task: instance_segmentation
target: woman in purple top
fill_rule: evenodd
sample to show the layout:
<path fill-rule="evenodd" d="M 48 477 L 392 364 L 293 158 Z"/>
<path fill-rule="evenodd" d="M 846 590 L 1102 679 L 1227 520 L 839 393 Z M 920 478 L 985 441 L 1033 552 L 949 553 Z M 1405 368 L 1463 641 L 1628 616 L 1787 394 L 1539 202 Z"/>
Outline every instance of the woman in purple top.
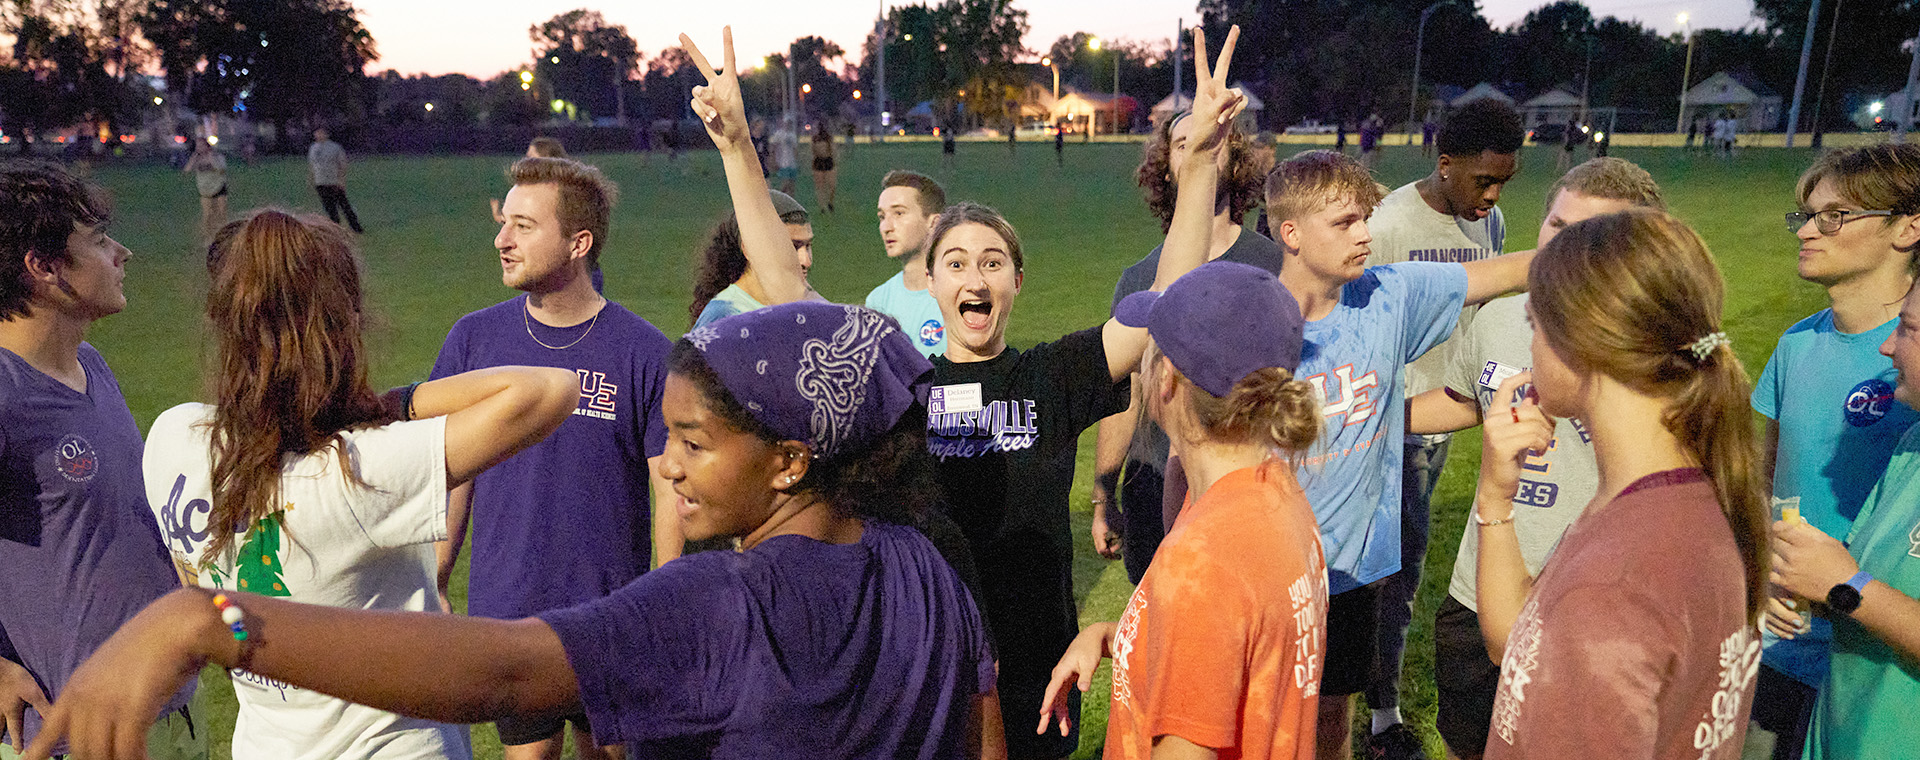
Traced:
<path fill-rule="evenodd" d="M 1508 414 L 1488 413 L 1478 499 L 1480 623 L 1488 651 L 1503 661 L 1485 757 L 1738 758 L 1759 665 L 1760 644 L 1755 622 L 1766 592 L 1767 517 L 1760 493 L 1747 378 L 1722 329 L 1723 284 L 1699 235 L 1662 211 L 1634 209 L 1570 225 L 1541 250 L 1530 268 L 1528 315 L 1535 326 L 1532 370 L 1504 379 L 1495 398 L 1509 400 Z M 1537 578 L 1529 577 L 1513 528 L 1514 510 L 1532 508 L 1515 498 L 1522 471 L 1547 466 L 1529 454 L 1553 448 L 1554 417 L 1573 417 L 1592 444 L 1599 472 L 1597 495 L 1567 532 Z"/>
<path fill-rule="evenodd" d="M 725 757 L 959 758 L 978 740 L 976 713 L 995 680 L 985 629 L 966 588 L 925 537 L 907 526 L 936 493 L 924 438 L 928 363 L 888 318 L 860 307 L 801 302 L 740 314 L 687 334 L 673 349 L 662 409 L 670 434 L 664 471 L 678 493 L 677 508 L 687 537 L 738 536 L 742 551 L 704 553 L 675 560 L 600 600 L 518 621 L 316 607 L 238 593 L 228 594 L 248 637 L 237 641 L 207 591 L 186 589 L 159 600 L 121 629 L 77 673 L 26 757 L 43 759 L 56 738 L 70 736 L 78 758 L 143 758 L 142 733 L 172 690 L 211 662 L 402 714 L 452 723 L 586 711 L 601 745 L 625 744 L 639 757 Z"/>

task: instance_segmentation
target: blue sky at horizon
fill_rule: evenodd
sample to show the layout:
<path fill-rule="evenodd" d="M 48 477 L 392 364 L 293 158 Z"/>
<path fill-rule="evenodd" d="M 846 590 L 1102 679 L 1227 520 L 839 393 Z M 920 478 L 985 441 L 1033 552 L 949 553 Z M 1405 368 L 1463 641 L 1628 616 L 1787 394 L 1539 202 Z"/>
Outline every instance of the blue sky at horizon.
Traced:
<path fill-rule="evenodd" d="M 532 56 L 528 28 L 557 14 L 593 3 L 577 0 L 355 0 L 361 19 L 375 38 L 381 58 L 368 68 L 370 74 L 394 68 L 404 74 L 464 73 L 483 79 L 526 63 Z M 858 50 L 879 11 L 881 2 L 826 1 L 716 0 L 694 3 L 667 3 L 655 1 L 598 7 L 611 22 L 626 25 L 647 59 L 677 42 L 677 33 L 687 31 L 717 61 L 721 25 L 731 23 L 742 64 L 780 49 L 794 38 L 814 33 L 837 43 L 857 58 Z M 1192 0 L 1101 0 L 1097 14 L 1088 14 L 1089 0 L 1019 0 L 1018 6 L 1028 11 L 1030 29 L 1024 44 L 1030 49 L 1044 49 L 1060 36 L 1081 30 L 1101 37 L 1165 42 L 1183 18 L 1189 24 L 1199 18 Z M 1754 24 L 1752 0 L 1586 0 L 1595 15 L 1637 20 L 1663 33 L 1677 30 L 1676 14 L 1689 12 L 1694 28 L 1737 28 Z M 1545 0 L 1480 0 L 1482 11 L 1497 28 L 1514 23 Z"/>

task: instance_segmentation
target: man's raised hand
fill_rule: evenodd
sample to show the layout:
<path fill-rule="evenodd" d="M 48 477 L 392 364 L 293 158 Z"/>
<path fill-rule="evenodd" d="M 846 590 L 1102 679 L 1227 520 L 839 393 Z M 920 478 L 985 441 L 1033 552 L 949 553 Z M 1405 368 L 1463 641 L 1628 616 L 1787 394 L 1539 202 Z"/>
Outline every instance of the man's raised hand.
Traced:
<path fill-rule="evenodd" d="M 690 105 L 694 113 L 699 117 L 717 148 L 722 151 L 751 143 L 735 62 L 735 55 L 730 26 L 723 27 L 723 66 L 717 70 L 702 53 L 689 36 L 683 33 L 679 37 L 681 44 L 702 72 L 707 84 L 693 87 Z"/>
<path fill-rule="evenodd" d="M 1227 87 L 1228 73 L 1239 35 L 1239 28 L 1236 24 L 1230 30 L 1217 62 L 1210 68 L 1205 53 L 1207 49 L 1204 29 L 1197 26 L 1193 29 L 1193 48 L 1196 52 L 1195 63 L 1196 89 L 1192 112 L 1199 125 L 1194 134 L 1192 145 L 1195 151 L 1211 151 L 1223 144 L 1234 120 L 1246 106 L 1247 98 L 1240 90 Z"/>

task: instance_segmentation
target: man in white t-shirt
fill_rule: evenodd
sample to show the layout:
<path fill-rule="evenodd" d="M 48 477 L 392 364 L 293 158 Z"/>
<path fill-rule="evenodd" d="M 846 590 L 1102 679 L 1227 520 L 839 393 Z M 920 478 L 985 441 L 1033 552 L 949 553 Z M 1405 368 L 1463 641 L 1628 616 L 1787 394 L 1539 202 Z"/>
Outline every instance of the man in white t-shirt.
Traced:
<path fill-rule="evenodd" d="M 325 211 L 334 223 L 340 224 L 343 212 L 348 224 L 355 233 L 365 233 L 345 192 L 344 179 L 347 163 L 345 151 L 339 144 L 331 141 L 328 129 L 320 128 L 313 132 L 314 141 L 310 146 L 308 153 L 310 180 L 321 200 Z"/>
<path fill-rule="evenodd" d="M 919 352 L 943 356 L 947 345 L 943 320 L 938 303 L 929 290 L 930 276 L 925 263 L 924 251 L 929 233 L 946 204 L 944 189 L 937 181 L 921 173 L 895 169 L 884 176 L 878 202 L 879 230 L 887 257 L 902 262 L 902 271 L 875 288 L 866 297 L 865 306 L 894 318 Z"/>
<path fill-rule="evenodd" d="M 1437 139 L 1439 157 L 1431 174 L 1388 193 L 1368 221 L 1373 237 L 1368 266 L 1418 261 L 1466 264 L 1498 256 L 1504 246 L 1505 224 L 1497 203 L 1502 189 L 1518 170 L 1518 151 L 1526 137 L 1521 117 L 1511 104 L 1490 97 L 1465 103 L 1446 118 Z M 1388 578 L 1378 597 L 1380 606 L 1375 669 L 1365 693 L 1372 712 L 1372 756 L 1391 759 L 1424 757 L 1416 737 L 1402 723 L 1398 707 L 1398 689 L 1405 639 L 1429 533 L 1429 500 L 1447 456 L 1447 436 L 1405 436 L 1401 523 L 1401 570 Z M 1449 351 L 1445 343 L 1406 367 L 1407 398 L 1440 386 Z M 1469 328 L 1476 307 L 1469 305 L 1460 314 L 1457 332 Z"/>
<path fill-rule="evenodd" d="M 1482 637 L 1477 610 L 1478 530 L 1469 524 L 1454 563 L 1448 597 L 1441 602 L 1434 621 L 1435 662 L 1433 678 L 1438 688 L 1438 713 L 1435 723 L 1451 757 L 1476 760 L 1484 753 L 1500 672 L 1499 665 L 1491 660 Z M 1526 295 L 1496 299 L 1484 305 L 1468 328 L 1456 331 L 1449 353 L 1451 364 L 1442 385 L 1409 401 L 1409 432 L 1457 431 L 1480 425 L 1483 410 L 1505 402 L 1492 394 L 1509 375 L 1530 369 L 1533 333 L 1525 314 Z M 1554 440 L 1545 452 L 1527 457 L 1516 499 L 1515 528 L 1528 571 L 1538 573 L 1566 530 L 1593 497 L 1599 481 L 1593 451 L 1585 428 L 1575 419 L 1558 420 Z M 1569 224 L 1637 206 L 1665 209 L 1658 186 L 1644 169 L 1618 158 L 1594 158 L 1574 167 L 1547 191 L 1547 211 L 1536 241 L 1543 246 Z"/>

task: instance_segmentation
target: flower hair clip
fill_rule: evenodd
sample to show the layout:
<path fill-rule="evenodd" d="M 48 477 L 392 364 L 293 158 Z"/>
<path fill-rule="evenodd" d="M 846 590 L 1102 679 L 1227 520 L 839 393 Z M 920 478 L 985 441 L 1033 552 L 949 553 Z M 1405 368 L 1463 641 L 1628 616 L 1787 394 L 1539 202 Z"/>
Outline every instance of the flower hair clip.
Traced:
<path fill-rule="evenodd" d="M 1724 346 L 1731 346 L 1731 341 L 1724 332 L 1715 332 L 1706 335 L 1686 346 L 1684 350 L 1689 351 L 1696 362 L 1703 362 L 1718 348 Z"/>

